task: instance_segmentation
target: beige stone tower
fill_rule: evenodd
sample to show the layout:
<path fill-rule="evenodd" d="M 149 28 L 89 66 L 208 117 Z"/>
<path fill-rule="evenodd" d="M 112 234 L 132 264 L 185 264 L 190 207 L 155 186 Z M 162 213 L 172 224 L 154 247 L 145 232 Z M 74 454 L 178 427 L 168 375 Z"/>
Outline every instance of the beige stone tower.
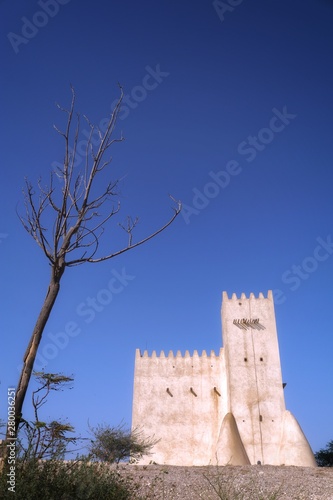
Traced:
<path fill-rule="evenodd" d="M 239 299 L 234 293 L 231 298 L 224 292 L 222 306 L 223 348 L 217 356 L 213 351 L 209 356 L 204 350 L 200 357 L 195 350 L 192 356 L 186 351 L 184 358 L 179 351 L 176 356 L 171 351 L 167 357 L 162 350 L 160 355 L 136 352 L 132 426 L 142 428 L 146 435 L 160 439 L 152 451 L 152 455 L 143 459 L 140 463 L 147 463 L 151 460 L 157 463 L 180 465 L 207 465 L 211 463 L 240 465 L 247 464 L 257 464 L 316 466 L 315 461 L 310 447 L 297 421 L 285 407 L 272 291 L 265 297 L 260 293 L 257 299 L 252 293 L 248 299 L 243 293 Z"/>

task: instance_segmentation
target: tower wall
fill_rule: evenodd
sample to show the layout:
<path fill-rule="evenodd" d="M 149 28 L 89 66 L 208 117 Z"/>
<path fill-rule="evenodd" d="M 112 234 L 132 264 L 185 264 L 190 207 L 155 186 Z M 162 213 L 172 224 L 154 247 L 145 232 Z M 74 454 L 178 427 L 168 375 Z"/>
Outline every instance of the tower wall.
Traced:
<path fill-rule="evenodd" d="M 239 299 L 234 293 L 230 300 L 224 291 L 222 306 L 223 340 L 228 378 L 229 411 L 233 414 L 237 424 L 241 438 L 251 463 L 274 464 L 279 464 L 279 449 L 282 420 L 285 408 L 274 308 L 272 293 L 270 291 L 266 299 L 261 293 L 257 299 L 252 293 L 248 299 L 243 293 Z"/>
<path fill-rule="evenodd" d="M 140 463 L 148 463 L 152 460 L 161 464 L 166 463 L 176 465 L 205 465 L 214 461 L 216 446 L 222 420 L 228 405 L 227 401 L 226 380 L 223 348 L 217 356 L 213 351 L 209 356 L 204 350 L 200 357 L 196 350 L 191 357 L 187 350 L 184 357 L 179 351 L 176 356 L 171 351 L 167 357 L 162 352 L 158 357 L 154 351 L 150 357 L 146 351 L 141 355 L 140 351 L 136 350 L 132 427 L 144 427 L 144 431 L 147 436 L 154 436 L 160 440 L 154 447 L 151 455 L 144 458 Z"/>

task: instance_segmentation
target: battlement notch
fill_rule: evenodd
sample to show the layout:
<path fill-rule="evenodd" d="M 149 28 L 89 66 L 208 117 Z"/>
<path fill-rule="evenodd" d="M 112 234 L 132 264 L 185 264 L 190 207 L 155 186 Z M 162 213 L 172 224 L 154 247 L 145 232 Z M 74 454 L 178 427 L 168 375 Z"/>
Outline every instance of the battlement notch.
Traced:
<path fill-rule="evenodd" d="M 186 359 L 191 358 L 191 359 L 214 358 L 219 358 L 223 352 L 223 348 L 219 348 L 221 349 L 217 355 L 213 349 L 208 355 L 205 349 L 199 356 L 198 350 L 194 350 L 192 356 L 187 349 L 183 355 L 179 349 L 175 354 L 171 349 L 166 357 L 164 350 L 161 350 L 159 356 L 154 349 L 150 355 L 147 349 L 142 352 L 141 353 L 141 349 L 136 349 L 136 358 L 155 359 L 165 359 L 163 360 L 172 359 L 172 360 L 179 359 Z"/>
<path fill-rule="evenodd" d="M 272 290 L 268 290 L 266 298 L 262 292 L 259 292 L 258 297 L 257 297 L 251 292 L 248 298 L 245 293 L 241 293 L 240 298 L 239 296 L 238 298 L 236 293 L 232 293 L 232 297 L 231 295 L 230 299 L 226 291 L 223 291 L 222 296 L 222 300 L 225 301 L 230 301 L 247 300 L 251 300 L 256 299 L 256 300 L 260 299 L 273 300 L 273 297 Z"/>

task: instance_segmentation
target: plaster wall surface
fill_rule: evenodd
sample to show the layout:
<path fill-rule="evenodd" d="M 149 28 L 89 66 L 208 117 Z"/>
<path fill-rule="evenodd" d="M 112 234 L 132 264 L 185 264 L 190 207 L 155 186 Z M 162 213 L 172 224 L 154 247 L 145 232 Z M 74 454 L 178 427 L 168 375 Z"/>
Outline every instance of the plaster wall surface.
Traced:
<path fill-rule="evenodd" d="M 138 349 L 136 353 L 132 427 L 141 427 L 144 423 L 144 428 L 150 436 L 154 436 L 160 440 L 152 450 L 152 457 L 146 457 L 139 463 L 149 463 L 150 459 L 158 463 L 171 463 L 175 465 L 202 465 L 210 463 L 214 458 L 216 445 L 222 420 L 227 408 L 227 398 L 224 356 L 222 348 L 217 356 L 213 351 L 209 356 L 204 350 L 200 357 L 196 350 L 191 357 L 188 350 L 183 357 L 179 351 L 175 356 L 171 351 L 167 357 L 162 352 L 158 357 L 154 351 L 150 357 L 146 351 L 142 355 Z"/>
<path fill-rule="evenodd" d="M 279 460 L 280 429 L 285 408 L 279 352 L 277 337 L 273 299 L 271 292 L 266 299 L 261 293 L 257 299 L 252 293 L 248 299 L 244 294 L 238 299 L 234 294 L 230 300 L 224 292 L 222 308 L 223 339 L 228 377 L 227 381 L 230 406 L 228 410 L 233 414 L 237 424 L 241 438 L 251 463 L 262 463 L 277 464 Z"/>

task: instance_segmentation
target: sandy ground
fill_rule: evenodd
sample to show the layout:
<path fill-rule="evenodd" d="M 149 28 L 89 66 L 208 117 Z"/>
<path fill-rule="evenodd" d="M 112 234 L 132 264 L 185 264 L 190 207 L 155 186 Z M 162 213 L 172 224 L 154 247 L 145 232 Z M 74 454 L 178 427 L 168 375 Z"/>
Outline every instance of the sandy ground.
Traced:
<path fill-rule="evenodd" d="M 210 500 L 218 499 L 229 500 L 276 500 L 280 499 L 301 500 L 333 500 L 333 468 L 313 468 L 277 466 L 248 466 L 236 467 L 231 466 L 219 467 L 215 466 L 199 467 L 186 467 L 151 465 L 146 466 L 132 465 L 120 465 L 117 469 L 117 473 L 130 479 L 136 486 L 138 498 L 148 500 L 152 499 L 171 500 L 195 500 L 199 499 Z"/>

